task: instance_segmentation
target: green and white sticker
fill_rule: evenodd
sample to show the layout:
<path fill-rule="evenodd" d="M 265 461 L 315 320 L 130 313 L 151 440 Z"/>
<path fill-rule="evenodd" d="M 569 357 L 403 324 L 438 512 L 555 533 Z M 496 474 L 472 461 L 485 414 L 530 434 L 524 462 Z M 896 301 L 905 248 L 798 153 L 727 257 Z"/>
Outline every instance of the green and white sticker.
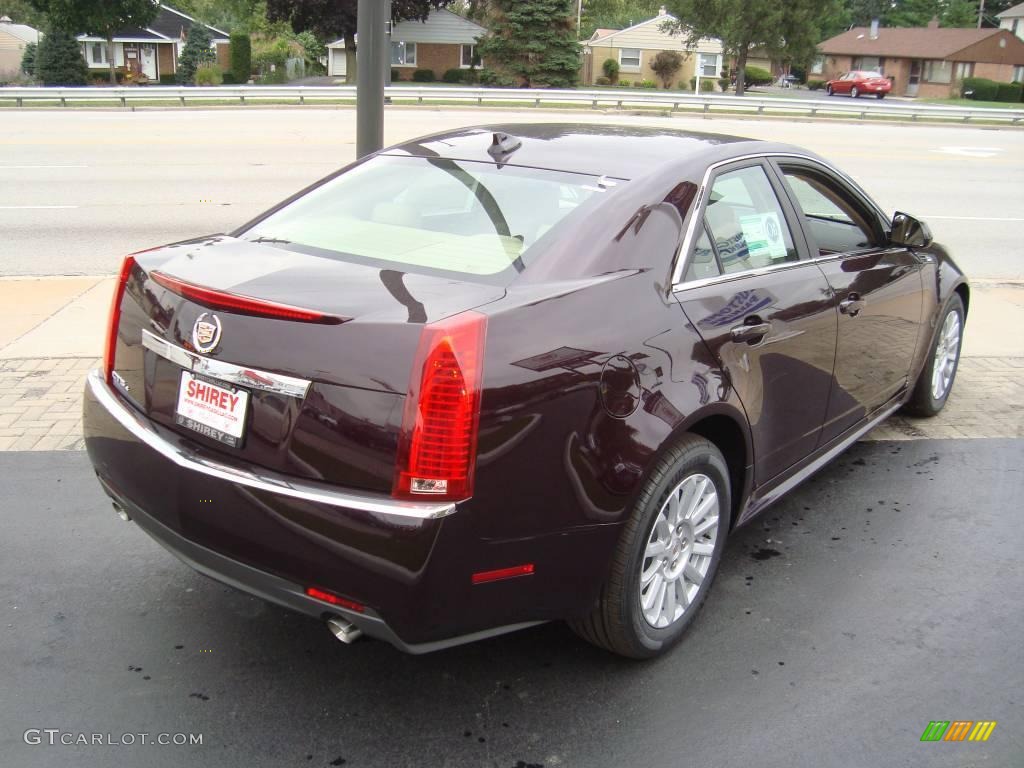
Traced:
<path fill-rule="evenodd" d="M 738 218 L 747 244 L 750 258 L 758 260 L 768 261 L 785 260 L 788 254 L 782 230 L 782 225 L 777 214 L 772 212 L 747 215 Z"/>

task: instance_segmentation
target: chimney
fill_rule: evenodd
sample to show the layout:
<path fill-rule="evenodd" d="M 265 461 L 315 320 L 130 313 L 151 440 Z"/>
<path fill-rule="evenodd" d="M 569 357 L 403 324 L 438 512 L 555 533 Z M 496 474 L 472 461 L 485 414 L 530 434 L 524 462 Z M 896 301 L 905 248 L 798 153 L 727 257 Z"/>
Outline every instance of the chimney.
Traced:
<path fill-rule="evenodd" d="M 939 20 L 937 16 L 933 16 L 927 25 L 927 29 L 939 29 Z"/>
<path fill-rule="evenodd" d="M 659 9 L 658 14 L 659 16 L 663 16 L 668 14 L 667 9 L 665 5 L 661 5 Z"/>
<path fill-rule="evenodd" d="M 869 36 L 872 41 L 878 39 L 879 27 L 879 19 L 874 17 L 871 21 L 870 30 L 870 34 Z"/>
<path fill-rule="evenodd" d="M 4 16 L 0 16 L 0 24 L 13 24 L 12 20 L 9 16 L 5 15 Z"/>

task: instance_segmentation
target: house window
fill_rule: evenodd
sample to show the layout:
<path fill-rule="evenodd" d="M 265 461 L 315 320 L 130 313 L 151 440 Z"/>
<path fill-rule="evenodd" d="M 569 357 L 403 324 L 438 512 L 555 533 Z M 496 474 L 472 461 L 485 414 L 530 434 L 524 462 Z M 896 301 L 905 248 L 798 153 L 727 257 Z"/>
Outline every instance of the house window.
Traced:
<path fill-rule="evenodd" d="M 811 65 L 810 72 L 812 74 L 823 74 L 825 61 L 823 56 L 816 56 Z"/>
<path fill-rule="evenodd" d="M 475 46 L 470 44 L 463 44 L 461 47 L 461 68 L 467 69 L 474 67 L 475 51 Z M 475 66 L 479 68 L 483 68 L 483 64 L 482 60 L 475 60 Z"/>
<path fill-rule="evenodd" d="M 924 62 L 924 80 L 929 83 L 948 84 L 952 82 L 952 62 L 937 60 L 929 60 Z"/>
<path fill-rule="evenodd" d="M 108 64 L 107 49 L 107 45 L 104 43 L 92 43 L 90 47 L 91 62 L 94 64 Z"/>
<path fill-rule="evenodd" d="M 698 68 L 702 77 L 718 78 L 721 67 L 721 56 L 717 54 L 698 54 Z"/>
<path fill-rule="evenodd" d="M 857 70 L 882 73 L 885 60 L 878 57 L 858 57 L 853 60 L 852 70 Z"/>
<path fill-rule="evenodd" d="M 1020 83 L 1024 81 L 1024 65 L 1019 65 L 1014 67 L 1014 71 L 1012 81 Z"/>
<path fill-rule="evenodd" d="M 632 48 L 621 48 L 619 51 L 619 63 L 621 69 L 635 71 L 639 71 L 641 64 L 641 53 L 640 49 Z"/>
<path fill-rule="evenodd" d="M 410 42 L 392 42 L 391 61 L 392 66 L 408 66 L 413 67 L 417 65 L 416 50 L 416 43 Z"/>
<path fill-rule="evenodd" d="M 960 62 L 956 64 L 955 73 L 955 79 L 960 80 L 974 76 L 973 75 L 973 69 L 974 65 L 973 62 Z"/>

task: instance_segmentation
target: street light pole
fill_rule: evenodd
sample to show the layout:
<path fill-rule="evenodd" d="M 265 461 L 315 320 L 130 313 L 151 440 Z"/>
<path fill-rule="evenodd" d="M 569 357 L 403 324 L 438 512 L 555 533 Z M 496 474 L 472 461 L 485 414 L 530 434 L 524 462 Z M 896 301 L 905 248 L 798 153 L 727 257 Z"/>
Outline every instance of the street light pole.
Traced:
<path fill-rule="evenodd" d="M 383 131 L 385 68 L 384 62 L 390 63 L 390 50 L 385 50 L 387 39 L 386 23 L 390 21 L 390 1 L 384 2 L 377 0 L 358 0 L 357 17 L 357 157 L 363 157 L 383 148 Z"/>

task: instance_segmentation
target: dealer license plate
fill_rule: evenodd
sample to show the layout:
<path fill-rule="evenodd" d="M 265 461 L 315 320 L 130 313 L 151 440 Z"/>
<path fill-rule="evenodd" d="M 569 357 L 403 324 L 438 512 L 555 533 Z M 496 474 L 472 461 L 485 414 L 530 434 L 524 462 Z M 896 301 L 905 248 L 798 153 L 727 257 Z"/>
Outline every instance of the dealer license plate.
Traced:
<path fill-rule="evenodd" d="M 240 447 L 244 434 L 250 392 L 221 383 L 217 383 L 184 370 L 181 377 L 175 419 L 177 424 L 233 447 Z"/>

